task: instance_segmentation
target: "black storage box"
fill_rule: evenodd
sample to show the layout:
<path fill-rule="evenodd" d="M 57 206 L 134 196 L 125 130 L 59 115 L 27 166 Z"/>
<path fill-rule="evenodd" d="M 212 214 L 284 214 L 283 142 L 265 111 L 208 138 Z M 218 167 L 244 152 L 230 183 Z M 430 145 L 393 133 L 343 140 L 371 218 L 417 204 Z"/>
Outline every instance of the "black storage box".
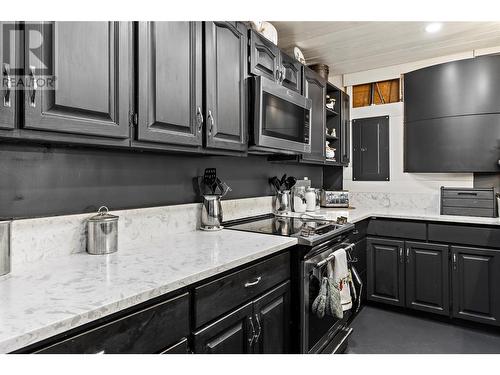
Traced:
<path fill-rule="evenodd" d="M 496 217 L 496 201 L 494 188 L 451 188 L 441 187 L 441 205 L 440 214 L 445 215 L 475 216 L 482 217 Z"/>

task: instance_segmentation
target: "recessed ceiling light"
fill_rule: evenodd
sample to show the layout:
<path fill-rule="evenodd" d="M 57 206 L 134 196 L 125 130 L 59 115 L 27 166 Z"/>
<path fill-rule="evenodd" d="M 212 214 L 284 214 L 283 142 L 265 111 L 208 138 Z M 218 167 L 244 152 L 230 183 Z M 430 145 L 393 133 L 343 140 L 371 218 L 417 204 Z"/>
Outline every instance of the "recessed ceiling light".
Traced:
<path fill-rule="evenodd" d="M 425 28 L 426 32 L 430 33 L 434 33 L 439 31 L 442 27 L 442 24 L 440 23 L 429 23 Z"/>

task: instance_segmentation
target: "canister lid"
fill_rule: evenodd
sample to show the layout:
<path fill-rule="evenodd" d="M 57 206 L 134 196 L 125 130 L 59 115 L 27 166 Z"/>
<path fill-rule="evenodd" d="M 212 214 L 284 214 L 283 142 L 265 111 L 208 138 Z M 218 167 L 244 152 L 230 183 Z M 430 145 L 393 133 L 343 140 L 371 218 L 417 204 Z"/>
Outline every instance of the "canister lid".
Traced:
<path fill-rule="evenodd" d="M 118 220 L 119 217 L 115 215 L 109 214 L 109 209 L 105 206 L 101 206 L 98 210 L 97 216 L 96 214 L 87 220 L 92 221 L 113 221 Z"/>

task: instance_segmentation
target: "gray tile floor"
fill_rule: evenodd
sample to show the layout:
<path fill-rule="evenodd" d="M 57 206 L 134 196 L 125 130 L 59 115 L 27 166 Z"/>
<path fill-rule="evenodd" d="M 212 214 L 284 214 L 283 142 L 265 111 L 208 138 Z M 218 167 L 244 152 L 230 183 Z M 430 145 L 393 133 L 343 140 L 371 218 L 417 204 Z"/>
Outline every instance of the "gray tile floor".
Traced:
<path fill-rule="evenodd" d="M 455 325 L 450 323 L 434 320 L 370 306 L 366 306 L 355 319 L 351 325 L 354 330 L 349 340 L 349 347 L 346 354 L 451 354 L 474 353 L 500 353 L 500 334 L 497 329 L 483 330 Z"/>

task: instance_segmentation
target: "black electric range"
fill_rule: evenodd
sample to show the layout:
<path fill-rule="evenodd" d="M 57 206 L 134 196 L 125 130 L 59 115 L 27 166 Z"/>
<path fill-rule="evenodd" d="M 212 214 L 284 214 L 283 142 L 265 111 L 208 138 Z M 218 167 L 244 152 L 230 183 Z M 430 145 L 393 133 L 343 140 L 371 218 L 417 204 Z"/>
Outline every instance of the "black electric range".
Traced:
<path fill-rule="evenodd" d="M 335 221 L 312 217 L 306 214 L 301 216 L 277 216 L 270 214 L 223 223 L 225 228 L 230 229 L 251 232 L 285 236 L 296 237 L 300 245 L 315 246 L 331 239 L 337 237 L 341 234 L 351 231 L 354 227 L 352 223 L 339 224 Z"/>

